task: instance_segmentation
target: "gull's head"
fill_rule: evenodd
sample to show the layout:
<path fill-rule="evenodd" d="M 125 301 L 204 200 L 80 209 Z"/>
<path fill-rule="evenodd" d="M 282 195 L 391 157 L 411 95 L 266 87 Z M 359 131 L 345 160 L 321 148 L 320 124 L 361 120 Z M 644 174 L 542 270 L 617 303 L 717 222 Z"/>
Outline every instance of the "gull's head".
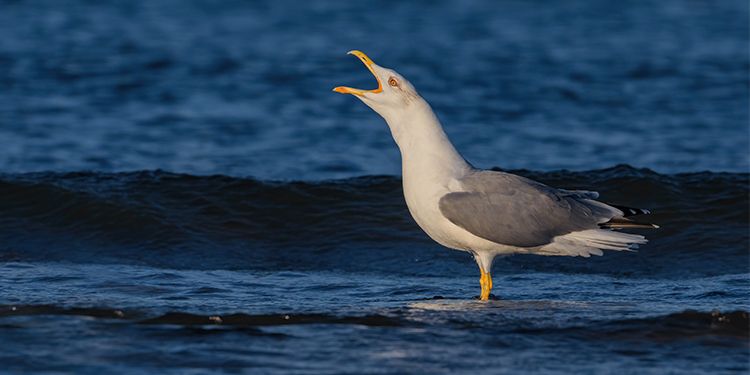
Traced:
<path fill-rule="evenodd" d="M 367 55 L 360 51 L 355 50 L 347 53 L 357 57 L 362 61 L 365 66 L 373 75 L 377 82 L 377 88 L 368 90 L 359 89 L 343 86 L 335 87 L 333 91 L 344 94 L 352 94 L 382 116 L 387 119 L 392 116 L 402 113 L 417 103 L 425 103 L 411 84 L 402 76 L 391 69 L 382 67 L 374 63 Z"/>

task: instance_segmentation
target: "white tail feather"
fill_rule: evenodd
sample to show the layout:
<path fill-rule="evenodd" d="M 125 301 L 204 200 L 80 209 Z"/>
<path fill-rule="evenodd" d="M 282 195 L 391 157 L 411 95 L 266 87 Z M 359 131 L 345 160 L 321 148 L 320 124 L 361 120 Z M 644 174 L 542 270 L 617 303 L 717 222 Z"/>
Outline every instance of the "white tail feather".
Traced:
<path fill-rule="evenodd" d="M 555 237 L 551 243 L 539 248 L 535 253 L 542 255 L 577 256 L 588 257 L 592 255 L 602 256 L 602 250 L 625 251 L 633 251 L 638 248 L 638 245 L 647 243 L 647 239 L 641 235 L 617 232 L 603 229 L 592 229 L 588 230 L 574 232 L 561 236 Z"/>

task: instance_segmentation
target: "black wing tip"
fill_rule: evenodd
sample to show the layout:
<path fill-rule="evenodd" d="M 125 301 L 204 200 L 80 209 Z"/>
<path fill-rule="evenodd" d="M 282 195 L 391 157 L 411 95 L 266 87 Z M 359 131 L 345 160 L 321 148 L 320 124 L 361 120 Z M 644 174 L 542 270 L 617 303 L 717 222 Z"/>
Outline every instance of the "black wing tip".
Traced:
<path fill-rule="evenodd" d="M 600 223 L 599 226 L 600 228 L 609 229 L 619 229 L 634 228 L 657 229 L 661 227 L 657 224 L 649 223 L 645 223 L 639 222 L 623 217 L 615 217 L 604 223 Z"/>
<path fill-rule="evenodd" d="M 651 223 L 643 223 L 637 222 L 631 221 L 633 222 L 622 223 L 624 222 L 610 222 L 599 224 L 600 228 L 607 229 L 627 229 L 634 228 L 655 229 L 659 229 L 660 227 L 659 225 Z"/>

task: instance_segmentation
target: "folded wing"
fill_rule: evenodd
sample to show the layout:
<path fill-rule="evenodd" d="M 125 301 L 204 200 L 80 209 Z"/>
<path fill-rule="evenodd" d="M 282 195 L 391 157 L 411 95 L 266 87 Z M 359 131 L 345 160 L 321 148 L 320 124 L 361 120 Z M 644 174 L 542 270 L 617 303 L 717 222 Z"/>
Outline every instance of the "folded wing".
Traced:
<path fill-rule="evenodd" d="M 598 196 L 597 192 L 561 190 L 553 188 L 523 177 L 507 173 L 492 171 L 475 171 L 460 180 L 465 191 L 446 194 L 440 199 L 439 206 L 443 215 L 456 225 L 479 237 L 504 245 L 529 248 L 545 246 L 554 242 L 555 237 L 563 236 L 574 232 L 599 229 L 601 224 L 609 221 L 615 217 L 623 217 L 623 212 L 619 209 L 594 200 Z"/>

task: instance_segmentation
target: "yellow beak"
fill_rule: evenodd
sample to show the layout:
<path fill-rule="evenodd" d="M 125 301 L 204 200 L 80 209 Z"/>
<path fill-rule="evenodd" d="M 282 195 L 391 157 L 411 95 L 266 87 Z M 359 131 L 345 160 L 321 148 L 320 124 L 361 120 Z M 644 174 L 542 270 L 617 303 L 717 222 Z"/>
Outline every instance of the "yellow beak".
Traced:
<path fill-rule="evenodd" d="M 357 56 L 365 65 L 375 77 L 379 86 L 375 89 L 369 90 L 362 90 L 344 86 L 340 86 L 333 89 L 334 92 L 345 94 L 362 95 L 365 93 L 379 93 L 383 91 L 381 82 L 377 75 L 372 66 L 374 63 L 367 55 L 362 52 L 357 50 L 354 50 L 347 53 Z"/>

